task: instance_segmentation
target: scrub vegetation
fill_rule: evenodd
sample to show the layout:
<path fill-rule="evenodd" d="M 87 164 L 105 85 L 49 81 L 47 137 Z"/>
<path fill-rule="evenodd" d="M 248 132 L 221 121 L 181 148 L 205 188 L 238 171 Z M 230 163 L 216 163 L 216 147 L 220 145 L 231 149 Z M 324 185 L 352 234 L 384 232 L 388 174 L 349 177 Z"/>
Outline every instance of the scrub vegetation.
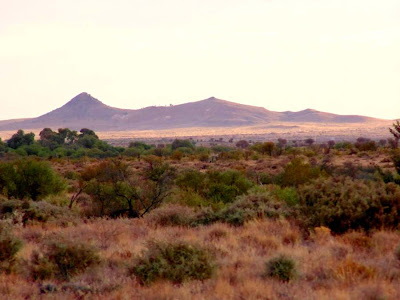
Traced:
<path fill-rule="evenodd" d="M 277 140 L 256 143 L 248 140 L 231 141 L 229 146 L 216 144 L 210 147 L 197 146 L 194 140 L 176 140 L 169 144 L 151 145 L 133 140 L 128 147 L 116 147 L 103 141 L 90 128 L 79 131 L 43 129 L 38 138 L 20 130 L 7 141 L 0 141 L 0 295 L 6 299 L 300 299 L 400 299 L 400 155 L 397 122 L 392 129 L 393 139 L 376 141 L 363 137 L 354 142 L 329 142 L 321 144 L 311 139 L 300 141 Z"/>

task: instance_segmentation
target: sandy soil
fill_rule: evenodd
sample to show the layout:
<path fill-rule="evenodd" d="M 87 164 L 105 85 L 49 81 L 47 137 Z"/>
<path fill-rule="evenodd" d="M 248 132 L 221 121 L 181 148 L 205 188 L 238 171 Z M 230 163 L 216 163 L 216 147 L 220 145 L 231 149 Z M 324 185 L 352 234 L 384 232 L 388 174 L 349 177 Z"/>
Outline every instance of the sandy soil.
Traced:
<path fill-rule="evenodd" d="M 270 140 L 274 141 L 280 138 L 284 138 L 288 140 L 312 138 L 318 142 L 322 142 L 330 140 L 334 140 L 338 141 L 343 140 L 354 140 L 361 136 L 368 137 L 376 140 L 391 137 L 388 129 L 393 124 L 385 121 L 376 123 L 360 124 L 356 123 L 352 124 L 341 124 L 297 123 L 272 123 L 268 125 L 260 126 L 238 127 L 219 127 L 215 128 L 211 127 L 206 128 L 202 127 L 183 128 L 159 130 L 116 131 L 101 131 L 97 132 L 100 138 L 108 141 L 140 139 L 143 140 L 156 140 L 180 138 L 191 138 L 201 140 L 208 140 L 211 138 L 228 140 L 232 138 L 235 140 L 243 139 L 260 140 Z M 16 131 L 0 131 L 0 138 L 5 140 L 11 137 Z M 41 129 L 34 129 L 25 131 L 29 132 L 34 132 L 37 138 Z"/>

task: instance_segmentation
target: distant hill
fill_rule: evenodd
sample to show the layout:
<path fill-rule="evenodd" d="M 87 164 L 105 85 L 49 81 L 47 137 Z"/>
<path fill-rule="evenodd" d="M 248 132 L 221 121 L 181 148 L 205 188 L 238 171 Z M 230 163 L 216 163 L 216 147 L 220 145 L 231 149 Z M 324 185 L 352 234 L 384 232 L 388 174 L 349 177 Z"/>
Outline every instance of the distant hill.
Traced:
<path fill-rule="evenodd" d="M 302 123 L 306 122 L 321 123 L 361 123 L 374 122 L 383 120 L 357 115 L 339 115 L 308 109 L 297 112 L 274 112 L 261 107 L 240 104 L 218 99 L 213 97 L 200 101 L 165 107 L 152 106 L 137 110 L 113 108 L 104 104 L 87 93 L 81 93 L 59 108 L 36 118 L 0 121 L 0 130 L 37 129 L 48 127 L 53 128 L 69 128 L 78 130 L 84 127 L 102 131 L 125 130 L 145 130 L 175 128 L 206 127 L 235 127 L 257 125 L 279 122 L 290 123 Z"/>

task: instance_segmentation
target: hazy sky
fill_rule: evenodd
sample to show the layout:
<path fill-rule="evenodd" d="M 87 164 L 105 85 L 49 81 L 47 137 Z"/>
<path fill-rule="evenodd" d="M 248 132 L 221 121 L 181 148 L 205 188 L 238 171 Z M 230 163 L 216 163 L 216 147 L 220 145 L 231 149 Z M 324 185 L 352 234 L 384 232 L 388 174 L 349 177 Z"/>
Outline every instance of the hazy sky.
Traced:
<path fill-rule="evenodd" d="M 342 114 L 359 114 L 384 118 L 400 118 L 400 0 L 150 0 L 0 0 L 0 119 L 38 116 L 62 105 L 80 92 L 86 91 L 108 105 L 123 108 L 139 108 L 151 105 L 167 105 L 200 100 L 211 96 L 279 111 L 290 110 L 294 111 L 310 108 Z"/>

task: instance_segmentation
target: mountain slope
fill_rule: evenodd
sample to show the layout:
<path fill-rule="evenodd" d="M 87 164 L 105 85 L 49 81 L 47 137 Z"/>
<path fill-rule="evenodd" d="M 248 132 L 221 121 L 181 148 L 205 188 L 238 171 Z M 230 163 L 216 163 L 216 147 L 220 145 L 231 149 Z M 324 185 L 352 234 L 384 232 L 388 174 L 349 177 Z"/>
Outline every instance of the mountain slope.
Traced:
<path fill-rule="evenodd" d="M 36 118 L 22 120 L 12 123 L 8 122 L 5 126 L 0 123 L 0 130 L 10 130 L 22 128 L 26 129 L 52 127 L 53 128 L 63 128 L 80 129 L 86 127 L 98 129 L 106 129 L 111 126 L 117 128 L 117 124 L 112 124 L 111 120 L 117 116 L 122 118 L 131 112 L 131 110 L 127 110 L 115 108 L 106 105 L 101 102 L 87 93 L 81 93 L 73 98 L 63 106 L 50 112 Z"/>
<path fill-rule="evenodd" d="M 278 112 L 270 111 L 262 107 L 257 107 L 230 102 L 212 97 L 204 100 L 166 107 L 147 107 L 139 110 L 121 109 L 108 106 L 86 93 L 81 93 L 61 107 L 39 117 L 30 119 L 0 121 L 0 130 L 33 129 L 49 127 L 57 129 L 66 127 L 77 130 L 85 127 L 97 130 L 133 130 L 202 127 L 235 127 L 269 123 L 274 122 L 293 122 L 338 123 L 361 123 L 378 121 L 378 119 L 360 116 L 348 116 L 332 114 L 309 109 L 297 112 Z"/>

